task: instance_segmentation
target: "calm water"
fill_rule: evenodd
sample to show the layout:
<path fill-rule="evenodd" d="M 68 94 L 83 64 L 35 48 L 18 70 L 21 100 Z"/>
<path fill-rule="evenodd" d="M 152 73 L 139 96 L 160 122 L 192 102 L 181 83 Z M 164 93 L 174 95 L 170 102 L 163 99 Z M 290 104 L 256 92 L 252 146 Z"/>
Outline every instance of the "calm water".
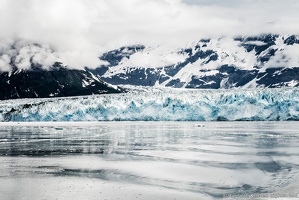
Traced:
<path fill-rule="evenodd" d="M 123 199 L 128 200 L 137 199 L 152 200 L 183 199 L 265 199 L 299 199 L 299 122 L 291 122 L 259 123 L 253 122 L 228 122 L 222 123 L 214 122 L 206 123 L 184 122 L 102 122 L 98 123 L 10 124 L 0 126 L 0 199 L 28 199 L 32 200 L 47 199 Z"/>

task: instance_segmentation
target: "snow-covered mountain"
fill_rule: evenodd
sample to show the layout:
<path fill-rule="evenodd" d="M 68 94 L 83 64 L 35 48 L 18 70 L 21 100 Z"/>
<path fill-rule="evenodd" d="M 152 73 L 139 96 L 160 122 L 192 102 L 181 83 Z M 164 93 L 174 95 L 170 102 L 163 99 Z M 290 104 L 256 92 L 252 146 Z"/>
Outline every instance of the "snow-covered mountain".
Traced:
<path fill-rule="evenodd" d="M 123 90 L 105 82 L 94 75 L 90 72 L 85 70 L 72 69 L 68 68 L 61 63 L 57 62 L 58 58 L 55 52 L 48 47 L 21 41 L 8 44 L 0 43 L 0 100 L 6 99 L 27 98 L 65 97 L 68 96 L 77 96 L 108 93 L 119 93 Z"/>
<path fill-rule="evenodd" d="M 246 88 L 267 87 L 271 88 L 284 87 L 295 87 L 299 86 L 299 36 L 295 35 L 277 35 L 269 34 L 252 37 L 222 38 L 218 39 L 204 39 L 180 49 L 167 49 L 162 46 L 154 47 L 149 47 L 142 45 L 129 46 L 107 52 L 99 58 L 109 64 L 91 71 L 99 77 L 112 84 L 119 85 L 119 84 L 149 86 L 162 86 L 180 88 L 209 88 L 213 89 L 226 88 Z"/>
<path fill-rule="evenodd" d="M 284 87 L 299 87 L 299 36 L 293 35 L 275 35 L 269 34 L 253 37 L 222 38 L 216 39 L 203 39 L 197 42 L 187 45 L 183 48 L 174 49 L 163 46 L 151 47 L 140 45 L 123 47 L 103 54 L 100 58 L 102 63 L 108 63 L 94 70 L 88 69 L 82 70 L 67 68 L 59 61 L 59 56 L 50 47 L 23 41 L 8 43 L 0 43 L 0 99 L 48 97 L 75 96 L 108 93 L 117 93 L 125 91 L 112 85 L 152 86 L 163 87 L 188 88 L 216 89 L 223 88 L 248 88 L 267 87 L 271 88 Z"/>

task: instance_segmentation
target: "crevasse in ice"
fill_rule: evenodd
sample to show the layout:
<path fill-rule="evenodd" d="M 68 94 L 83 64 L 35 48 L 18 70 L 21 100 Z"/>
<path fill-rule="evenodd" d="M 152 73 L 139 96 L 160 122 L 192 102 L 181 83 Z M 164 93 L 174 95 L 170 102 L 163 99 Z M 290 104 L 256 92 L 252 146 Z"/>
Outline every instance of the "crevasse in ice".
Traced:
<path fill-rule="evenodd" d="M 260 121 L 269 120 L 273 121 L 282 120 L 299 120 L 299 89 L 295 88 L 287 88 L 283 89 L 266 89 L 244 90 L 187 90 L 165 89 L 151 89 L 147 91 L 137 91 L 121 94 L 99 95 L 81 97 L 63 98 L 39 99 L 32 99 L 10 100 L 0 102 L 0 120 L 3 121 L 102 121 L 125 120 L 132 121 L 140 120 L 167 121 L 214 121 L 231 120 L 229 121 L 244 120 Z"/>

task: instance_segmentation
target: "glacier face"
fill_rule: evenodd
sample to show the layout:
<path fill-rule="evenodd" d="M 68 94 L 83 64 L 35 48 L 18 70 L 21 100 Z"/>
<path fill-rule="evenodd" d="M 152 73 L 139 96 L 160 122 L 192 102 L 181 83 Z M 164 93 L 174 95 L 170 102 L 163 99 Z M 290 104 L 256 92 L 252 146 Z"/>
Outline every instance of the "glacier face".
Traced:
<path fill-rule="evenodd" d="M 3 121 L 119 121 L 144 121 L 211 121 L 235 121 L 239 120 L 250 121 L 266 121 L 299 120 L 299 89 L 295 88 L 273 89 L 239 90 L 199 90 L 165 89 L 150 88 L 145 91 L 137 90 L 129 93 L 100 95 L 65 98 L 37 99 L 30 99 L 8 100 L 0 102 L 0 120 Z"/>

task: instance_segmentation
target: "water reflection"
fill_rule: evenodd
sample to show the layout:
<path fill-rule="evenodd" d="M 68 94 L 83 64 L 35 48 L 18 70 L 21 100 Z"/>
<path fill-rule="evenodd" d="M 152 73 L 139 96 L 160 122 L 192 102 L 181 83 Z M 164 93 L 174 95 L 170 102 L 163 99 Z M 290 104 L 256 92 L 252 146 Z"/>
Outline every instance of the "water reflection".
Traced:
<path fill-rule="evenodd" d="M 174 194 L 184 199 L 216 199 L 234 195 L 271 194 L 293 187 L 298 182 L 299 162 L 299 155 L 298 151 L 299 143 L 298 125 L 292 122 L 270 123 L 207 123 L 203 126 L 199 126 L 195 123 L 177 122 L 116 122 L 112 123 L 101 123 L 91 126 L 50 126 L 28 127 L 23 126 L 15 127 L 0 127 L 0 177 L 9 182 L 20 180 L 30 180 L 29 186 L 41 182 L 46 187 L 53 187 L 46 184 L 52 182 L 61 187 L 67 187 L 73 183 L 67 182 L 71 179 L 77 183 L 85 182 L 94 186 L 105 183 L 112 187 L 121 186 L 122 190 L 104 197 L 112 200 L 121 193 L 133 196 L 138 192 L 135 187 L 142 191 L 142 199 L 155 199 L 159 197 L 165 199 L 173 199 Z M 31 195 L 31 199 L 39 199 L 26 190 L 27 185 L 15 188 L 13 184 L 8 188 L 0 184 L 0 197 L 11 199 L 17 189 L 19 195 Z M 89 191 L 87 188 L 76 185 L 72 190 L 72 194 Z M 91 197 L 88 199 L 97 199 L 104 196 L 96 190 L 91 190 L 96 198 Z M 45 189 L 41 185 L 37 185 L 41 190 Z M 54 194 L 46 194 L 46 198 L 49 197 Z M 108 192 L 108 188 L 102 192 Z M 293 189 L 294 193 L 299 192 Z"/>

